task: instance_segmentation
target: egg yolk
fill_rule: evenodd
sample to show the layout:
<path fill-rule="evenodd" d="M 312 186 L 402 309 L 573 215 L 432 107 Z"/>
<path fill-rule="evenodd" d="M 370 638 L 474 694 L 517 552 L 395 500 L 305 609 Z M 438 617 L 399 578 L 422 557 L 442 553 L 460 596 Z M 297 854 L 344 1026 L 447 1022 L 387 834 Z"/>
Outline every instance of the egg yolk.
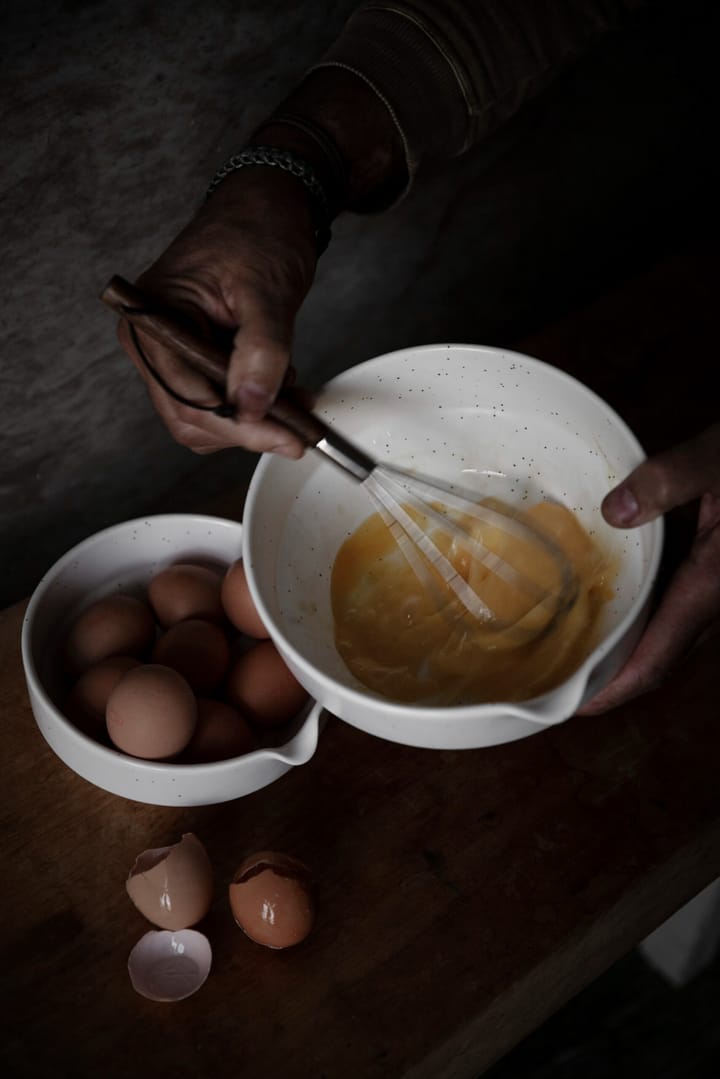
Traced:
<path fill-rule="evenodd" d="M 336 647 L 347 667 L 362 684 L 389 699 L 438 706 L 529 699 L 551 690 L 571 674 L 595 646 L 602 607 L 611 598 L 613 570 L 610 562 L 570 510 L 557 503 L 541 502 L 522 516 L 530 528 L 514 526 L 518 514 L 494 500 L 486 501 L 481 518 L 464 517 L 456 521 L 463 532 L 442 530 L 409 506 L 403 507 L 444 555 L 451 568 L 456 591 L 428 562 L 419 576 L 401 550 L 392 530 L 380 514 L 372 514 L 342 545 L 333 564 L 331 592 Z M 457 591 L 468 585 L 476 601 L 472 613 Z"/>

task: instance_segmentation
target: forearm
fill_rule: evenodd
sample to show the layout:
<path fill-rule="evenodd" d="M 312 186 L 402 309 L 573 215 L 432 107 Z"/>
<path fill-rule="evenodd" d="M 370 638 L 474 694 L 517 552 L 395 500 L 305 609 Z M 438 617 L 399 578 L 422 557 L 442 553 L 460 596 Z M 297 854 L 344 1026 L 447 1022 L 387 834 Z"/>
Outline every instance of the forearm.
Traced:
<path fill-rule="evenodd" d="M 334 190 L 332 193 L 338 204 L 333 207 L 335 213 L 345 209 L 364 211 L 382 208 L 393 202 L 406 187 L 409 179 L 402 134 L 385 102 L 360 76 L 337 66 L 314 69 L 252 136 L 252 140 L 293 150 L 309 160 Z M 322 142 L 293 124 L 285 122 L 284 117 L 306 120 L 321 134 L 325 134 L 337 149 L 344 173 L 344 179 L 328 175 L 328 155 L 323 151 Z"/>
<path fill-rule="evenodd" d="M 412 0 L 362 4 L 348 21 L 341 35 L 277 111 L 307 116 L 335 141 L 347 165 L 349 180 L 341 208 L 364 210 L 382 208 L 402 194 L 424 159 L 455 157 L 478 143 L 509 118 L 605 34 L 647 0 Z M 298 130 L 268 122 L 255 135 L 310 156 L 322 164 L 322 151 Z"/>

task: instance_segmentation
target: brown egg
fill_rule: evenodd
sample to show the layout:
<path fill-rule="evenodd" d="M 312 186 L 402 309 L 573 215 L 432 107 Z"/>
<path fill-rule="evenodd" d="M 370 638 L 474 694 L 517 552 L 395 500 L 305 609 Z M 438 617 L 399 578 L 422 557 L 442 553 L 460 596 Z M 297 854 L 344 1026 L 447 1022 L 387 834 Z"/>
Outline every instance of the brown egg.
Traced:
<path fill-rule="evenodd" d="M 173 668 L 183 676 L 196 694 L 205 694 L 214 691 L 222 681 L 228 668 L 230 657 L 230 649 L 225 633 L 217 624 L 203 619 L 192 618 L 174 624 L 162 633 L 155 643 L 150 661 Z"/>
<path fill-rule="evenodd" d="M 239 711 L 225 702 L 207 698 L 197 698 L 198 716 L 196 729 L 183 754 L 183 760 L 189 763 L 206 763 L 228 759 L 246 754 L 255 748 L 252 730 Z"/>
<path fill-rule="evenodd" d="M 267 639 L 269 634 L 260 617 L 249 590 L 243 562 L 240 558 L 229 567 L 222 581 L 221 596 L 222 604 L 226 614 L 231 623 L 241 632 L 257 639 Z"/>
<path fill-rule="evenodd" d="M 293 718 L 308 699 L 308 693 L 295 678 L 271 641 L 260 641 L 236 659 L 230 668 L 226 682 L 226 698 L 243 713 L 251 724 L 263 728 L 279 726 Z"/>
<path fill-rule="evenodd" d="M 261 851 L 245 859 L 234 875 L 229 888 L 229 902 L 236 923 L 250 938 L 260 944 L 277 949 L 289 947 L 297 944 L 308 936 L 314 921 L 314 906 L 309 871 L 303 863 L 284 853 L 272 851 Z"/>
<path fill-rule="evenodd" d="M 99 600 L 87 607 L 74 622 L 65 642 L 63 658 L 66 669 L 77 676 L 100 661 L 112 655 L 127 655 L 141 659 L 148 653 L 155 639 L 156 627 L 152 612 L 146 603 L 132 596 L 118 593 Z"/>
<path fill-rule="evenodd" d="M 193 833 L 185 833 L 177 844 L 146 850 L 138 856 L 127 878 L 126 887 L 129 897 L 141 913 L 154 924 L 165 930 L 180 930 L 194 925 L 204 918 L 210 907 L 213 895 L 213 875 L 211 863 L 204 846 Z"/>
<path fill-rule="evenodd" d="M 186 619 L 197 618 L 221 622 L 225 618 L 220 596 L 222 573 L 208 567 L 190 563 L 176 563 L 157 573 L 149 583 L 148 596 L 157 619 L 164 628 Z"/>
<path fill-rule="evenodd" d="M 113 689 L 125 673 L 139 665 L 140 661 L 134 657 L 124 656 L 112 656 L 97 663 L 82 674 L 71 690 L 64 704 L 64 713 L 83 732 L 93 737 L 105 736 L 107 732 L 105 719 L 107 702 Z"/>
<path fill-rule="evenodd" d="M 109 736 L 116 747 L 133 756 L 151 760 L 162 760 L 174 757 L 185 748 L 193 734 L 197 719 L 197 706 L 193 692 L 184 678 L 171 668 L 155 664 L 143 664 L 127 672 L 116 685 L 107 702 L 106 723 Z"/>

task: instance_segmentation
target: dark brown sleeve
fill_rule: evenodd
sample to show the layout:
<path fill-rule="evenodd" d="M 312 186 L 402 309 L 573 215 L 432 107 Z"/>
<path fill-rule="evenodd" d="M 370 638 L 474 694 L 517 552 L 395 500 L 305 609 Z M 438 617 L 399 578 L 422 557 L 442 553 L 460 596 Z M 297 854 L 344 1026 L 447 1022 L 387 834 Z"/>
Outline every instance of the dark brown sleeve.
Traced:
<path fill-rule="evenodd" d="M 338 65 L 363 79 L 386 105 L 403 141 L 410 180 L 424 158 L 453 157 L 472 147 L 513 114 L 602 35 L 620 24 L 632 11 L 644 5 L 648 0 L 436 0 L 399 0 L 395 2 L 365 2 L 352 15 L 340 36 L 314 68 Z"/>

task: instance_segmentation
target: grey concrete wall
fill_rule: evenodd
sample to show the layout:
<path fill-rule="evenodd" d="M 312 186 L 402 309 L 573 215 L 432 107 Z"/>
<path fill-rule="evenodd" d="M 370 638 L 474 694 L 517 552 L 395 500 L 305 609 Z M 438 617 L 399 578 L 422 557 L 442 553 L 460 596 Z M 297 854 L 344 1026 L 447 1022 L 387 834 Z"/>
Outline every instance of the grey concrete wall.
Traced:
<path fill-rule="evenodd" d="M 338 32 L 354 3 L 194 1 L 12 2 L 3 6 L 0 99 L 3 115 L 0 290 L 2 338 L 0 456 L 1 603 L 7 604 L 29 593 L 42 572 L 72 544 L 107 524 L 157 510 L 199 509 L 249 476 L 256 458 L 238 449 L 202 459 L 173 443 L 151 409 L 140 380 L 117 346 L 113 318 L 96 297 L 116 271 L 132 279 L 163 249 L 201 201 L 209 177 Z M 707 149 L 717 116 L 713 53 L 719 30 L 716 4 L 666 1 L 626 33 L 608 39 L 485 146 L 456 162 L 430 169 L 404 204 L 377 219 L 341 219 L 298 324 L 295 359 L 304 381 L 316 386 L 339 370 L 390 349 L 440 340 L 509 345 L 657 257 L 705 221 L 716 183 Z"/>

